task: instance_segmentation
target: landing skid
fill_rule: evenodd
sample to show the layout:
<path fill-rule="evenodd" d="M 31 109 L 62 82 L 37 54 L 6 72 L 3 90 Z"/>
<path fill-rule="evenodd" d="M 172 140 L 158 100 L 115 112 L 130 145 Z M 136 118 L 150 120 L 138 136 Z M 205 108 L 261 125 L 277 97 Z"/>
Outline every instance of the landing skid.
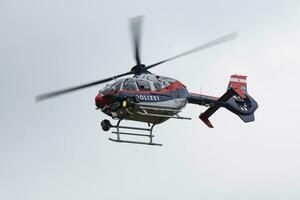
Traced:
<path fill-rule="evenodd" d="M 147 145 L 151 145 L 162 146 L 162 144 L 154 143 L 141 142 L 135 141 L 122 140 L 118 140 L 110 138 L 109 139 L 109 140 L 114 142 L 125 143 L 138 144 Z"/>
<path fill-rule="evenodd" d="M 123 143 L 138 144 L 147 145 L 162 146 L 162 144 L 156 143 L 153 142 L 153 137 L 154 137 L 153 133 L 153 129 L 155 125 L 156 124 L 152 124 L 150 128 L 144 128 L 129 126 L 120 126 L 120 122 L 124 119 L 120 119 L 117 124 L 118 125 L 111 125 L 110 127 L 115 129 L 116 130 L 111 132 L 112 134 L 116 134 L 117 138 L 116 139 L 110 138 L 109 139 L 110 141 L 115 142 Z M 124 140 L 119 137 L 122 135 L 127 135 L 131 136 L 144 137 L 149 138 L 149 142 L 145 142 L 133 140 Z M 127 129 L 128 130 L 136 130 L 143 131 L 150 134 L 144 134 L 129 132 L 122 131 Z"/>

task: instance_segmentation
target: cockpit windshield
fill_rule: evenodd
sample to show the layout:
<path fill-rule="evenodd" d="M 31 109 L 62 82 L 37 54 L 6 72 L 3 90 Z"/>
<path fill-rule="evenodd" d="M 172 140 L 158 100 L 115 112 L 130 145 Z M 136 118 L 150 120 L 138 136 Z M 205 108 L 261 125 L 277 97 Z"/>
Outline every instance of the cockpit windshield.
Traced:
<path fill-rule="evenodd" d="M 120 81 L 117 81 L 112 84 L 108 84 L 101 90 L 100 91 L 101 94 L 106 95 L 114 91 L 116 91 L 120 90 L 122 82 L 122 80 L 118 80 Z"/>

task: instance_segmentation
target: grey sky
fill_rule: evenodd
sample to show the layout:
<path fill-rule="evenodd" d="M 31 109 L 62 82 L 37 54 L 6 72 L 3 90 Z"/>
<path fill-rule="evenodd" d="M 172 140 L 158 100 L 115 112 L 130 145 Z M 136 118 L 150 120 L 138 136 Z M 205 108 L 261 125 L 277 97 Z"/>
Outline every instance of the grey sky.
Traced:
<path fill-rule="evenodd" d="M 300 97 L 298 89 L 299 81 L 300 1 L 240 1 L 236 0 L 222 1 L 116 1 L 26 0 L 0 0 L 0 86 L 1 92 L 0 119 L 0 199 L 12 200 L 65 199 L 207 199 L 211 200 L 218 199 L 238 200 L 243 199 L 300 199 L 300 139 L 298 123 L 300 107 L 297 101 Z M 100 121 L 107 117 L 94 109 L 94 97 L 101 86 L 95 87 L 38 104 L 34 103 L 34 97 L 40 93 L 103 78 L 128 70 L 134 63 L 128 30 L 127 18 L 141 14 L 145 15 L 142 46 L 142 60 L 148 65 L 238 29 L 240 35 L 238 39 L 196 54 L 154 68 L 151 72 L 176 78 L 185 83 L 190 91 L 220 96 L 226 89 L 229 76 L 235 73 L 248 75 L 248 86 L 250 94 L 255 97 L 260 106 L 256 113 L 256 122 L 245 124 L 236 116 L 225 110 L 220 110 L 211 119 L 216 129 L 208 129 L 197 117 L 204 108 L 190 105 L 183 111 L 183 115 L 194 117 L 192 121 L 171 120 L 155 128 L 155 140 L 164 144 L 162 148 L 111 143 L 107 139 L 108 135 L 100 132 Z"/>

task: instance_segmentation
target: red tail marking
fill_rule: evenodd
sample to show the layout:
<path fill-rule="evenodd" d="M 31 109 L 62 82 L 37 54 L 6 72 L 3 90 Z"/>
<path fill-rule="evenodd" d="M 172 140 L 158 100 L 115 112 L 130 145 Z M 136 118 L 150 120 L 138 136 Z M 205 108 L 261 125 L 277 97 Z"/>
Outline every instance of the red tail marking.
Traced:
<path fill-rule="evenodd" d="M 237 75 L 233 75 L 230 77 L 229 86 L 229 87 L 233 88 L 237 94 L 243 98 L 247 98 L 246 97 L 244 94 L 246 91 L 246 80 L 247 76 Z"/>

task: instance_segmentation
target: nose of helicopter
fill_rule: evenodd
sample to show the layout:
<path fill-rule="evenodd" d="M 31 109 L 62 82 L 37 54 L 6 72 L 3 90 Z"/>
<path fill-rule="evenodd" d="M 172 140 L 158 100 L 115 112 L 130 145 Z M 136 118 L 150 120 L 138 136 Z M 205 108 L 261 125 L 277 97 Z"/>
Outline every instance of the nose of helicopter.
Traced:
<path fill-rule="evenodd" d="M 101 96 L 98 94 L 95 98 L 95 103 L 98 109 L 99 108 L 103 108 L 105 106 L 105 102 L 103 98 L 103 96 Z"/>

